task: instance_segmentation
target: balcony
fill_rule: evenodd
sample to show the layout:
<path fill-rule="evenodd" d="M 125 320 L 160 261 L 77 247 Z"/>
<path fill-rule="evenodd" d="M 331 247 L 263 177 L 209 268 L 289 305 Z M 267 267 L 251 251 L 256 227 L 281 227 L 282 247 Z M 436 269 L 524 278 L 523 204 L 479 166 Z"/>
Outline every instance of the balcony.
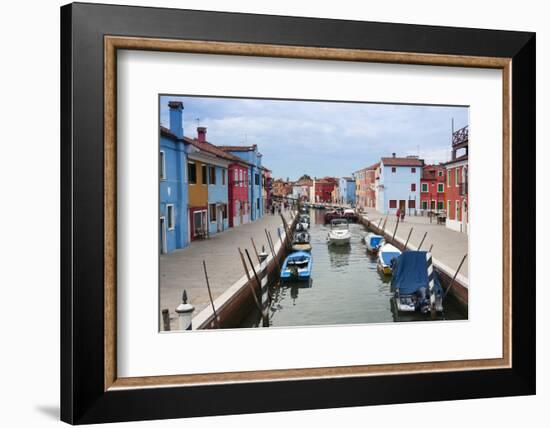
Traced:
<path fill-rule="evenodd" d="M 468 145 L 469 135 L 469 130 L 468 126 L 466 126 L 454 132 L 452 136 L 452 147 L 454 148 L 463 147 Z"/>

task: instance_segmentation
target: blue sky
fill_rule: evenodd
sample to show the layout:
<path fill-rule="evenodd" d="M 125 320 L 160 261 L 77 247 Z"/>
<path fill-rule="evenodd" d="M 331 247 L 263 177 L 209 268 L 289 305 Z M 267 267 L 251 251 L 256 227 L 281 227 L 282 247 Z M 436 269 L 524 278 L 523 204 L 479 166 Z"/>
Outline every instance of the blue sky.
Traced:
<path fill-rule="evenodd" d="M 349 176 L 352 172 L 376 162 L 383 156 L 390 156 L 394 151 L 398 156 L 418 155 L 430 164 L 450 160 L 451 122 L 453 118 L 455 130 L 468 124 L 468 107 L 459 107 L 310 101 L 264 100 L 252 99 L 168 96 L 162 95 L 160 99 L 160 121 L 163 126 L 169 127 L 168 101 L 179 100 L 184 103 L 184 136 L 195 137 L 199 117 L 201 126 L 207 127 L 207 141 L 217 145 L 247 145 L 256 144 L 263 155 L 263 164 L 273 171 L 273 177 L 296 179 L 305 173 L 313 177 L 334 176 Z"/>

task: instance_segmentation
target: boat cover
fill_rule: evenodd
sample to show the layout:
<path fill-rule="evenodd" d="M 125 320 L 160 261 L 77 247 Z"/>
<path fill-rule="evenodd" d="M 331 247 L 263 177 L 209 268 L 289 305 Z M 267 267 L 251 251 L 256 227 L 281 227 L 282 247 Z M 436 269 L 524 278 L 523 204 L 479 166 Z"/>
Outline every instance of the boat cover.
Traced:
<path fill-rule="evenodd" d="M 383 261 L 386 266 L 391 266 L 391 260 L 400 256 L 400 253 L 398 252 L 390 252 L 384 251 L 380 253 L 380 255 Z"/>
<path fill-rule="evenodd" d="M 397 259 L 392 278 L 392 285 L 395 290 L 399 290 L 401 294 L 408 295 L 416 292 L 423 287 L 428 287 L 428 278 L 426 256 L 426 251 L 405 251 Z M 437 275 L 434 270 L 434 288 L 439 295 L 442 291 Z"/>
<path fill-rule="evenodd" d="M 383 237 L 378 235 L 374 235 L 370 237 L 370 243 L 371 247 L 375 248 L 379 245 L 383 238 Z"/>

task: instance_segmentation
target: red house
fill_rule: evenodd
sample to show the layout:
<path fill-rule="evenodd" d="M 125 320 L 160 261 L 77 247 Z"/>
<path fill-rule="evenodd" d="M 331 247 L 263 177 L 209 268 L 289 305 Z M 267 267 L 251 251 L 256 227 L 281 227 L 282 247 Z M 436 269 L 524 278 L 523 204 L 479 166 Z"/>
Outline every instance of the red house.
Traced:
<path fill-rule="evenodd" d="M 452 160 L 446 163 L 446 181 L 445 192 L 447 203 L 446 207 L 447 213 L 446 226 L 456 231 L 468 233 L 468 134 L 468 126 L 467 126 L 453 133 L 452 142 Z M 461 151 L 460 155 L 457 154 Z"/>
<path fill-rule="evenodd" d="M 248 175 L 249 167 L 247 163 L 243 162 L 232 162 L 228 168 L 228 174 L 229 178 L 228 183 L 228 193 L 229 223 L 229 227 L 235 227 L 249 222 L 249 215 L 250 209 L 248 197 Z"/>
<path fill-rule="evenodd" d="M 445 167 L 442 165 L 424 165 L 421 179 L 420 208 L 423 212 L 445 210 Z"/>
<path fill-rule="evenodd" d="M 328 203 L 332 202 L 332 193 L 334 189 L 337 185 L 337 180 L 332 177 L 325 177 L 314 181 L 315 201 L 318 202 L 328 202 Z"/>

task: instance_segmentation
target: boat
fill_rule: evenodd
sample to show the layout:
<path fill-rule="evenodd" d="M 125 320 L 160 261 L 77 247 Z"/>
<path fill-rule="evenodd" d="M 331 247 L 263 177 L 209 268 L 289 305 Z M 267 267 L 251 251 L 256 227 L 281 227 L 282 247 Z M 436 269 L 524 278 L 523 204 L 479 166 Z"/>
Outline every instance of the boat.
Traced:
<path fill-rule="evenodd" d="M 305 214 L 301 214 L 299 217 L 298 221 L 301 223 L 305 223 L 303 222 L 310 224 L 311 220 L 309 215 Z"/>
<path fill-rule="evenodd" d="M 347 220 L 343 219 L 335 219 L 331 221 L 331 228 L 327 236 L 327 243 L 335 245 L 349 245 L 351 237 L 351 233 L 349 229 L 349 224 Z"/>
<path fill-rule="evenodd" d="M 391 275 L 393 271 L 393 265 L 394 261 L 401 255 L 401 251 L 394 246 L 388 243 L 385 243 L 379 248 L 377 266 L 380 272 L 387 275 Z"/>
<path fill-rule="evenodd" d="M 292 250 L 295 251 L 311 251 L 312 247 L 310 243 L 310 236 L 308 232 L 302 231 L 303 232 L 298 232 L 294 234 L 292 244 Z"/>
<path fill-rule="evenodd" d="M 383 236 L 372 233 L 368 233 L 364 238 L 365 243 L 368 251 L 375 253 L 378 252 L 379 248 L 384 244 L 384 240 Z"/>
<path fill-rule="evenodd" d="M 296 231 L 307 231 L 309 228 L 309 223 L 305 222 L 298 222 L 296 225 Z"/>
<path fill-rule="evenodd" d="M 430 312 L 432 302 L 436 312 L 443 312 L 443 291 L 436 273 L 428 259 L 431 259 L 431 254 L 425 251 L 406 251 L 399 256 L 396 260 L 391 285 L 394 295 L 393 297 L 397 310 L 403 312 L 418 312 L 425 313 Z"/>
<path fill-rule="evenodd" d="M 356 213 L 353 209 L 349 209 L 349 208 L 343 210 L 343 217 L 347 219 L 348 221 L 352 222 L 356 222 L 358 221 L 358 217 Z"/>
<path fill-rule="evenodd" d="M 310 253 L 302 251 L 292 252 L 292 253 L 286 257 L 282 267 L 280 276 L 282 280 L 307 280 L 311 277 L 312 263 L 312 257 Z"/>
<path fill-rule="evenodd" d="M 358 222 L 358 216 L 353 209 L 348 209 L 336 208 L 325 212 L 324 217 L 325 224 L 329 224 L 332 220 L 337 219 L 345 219 L 351 222 Z"/>

